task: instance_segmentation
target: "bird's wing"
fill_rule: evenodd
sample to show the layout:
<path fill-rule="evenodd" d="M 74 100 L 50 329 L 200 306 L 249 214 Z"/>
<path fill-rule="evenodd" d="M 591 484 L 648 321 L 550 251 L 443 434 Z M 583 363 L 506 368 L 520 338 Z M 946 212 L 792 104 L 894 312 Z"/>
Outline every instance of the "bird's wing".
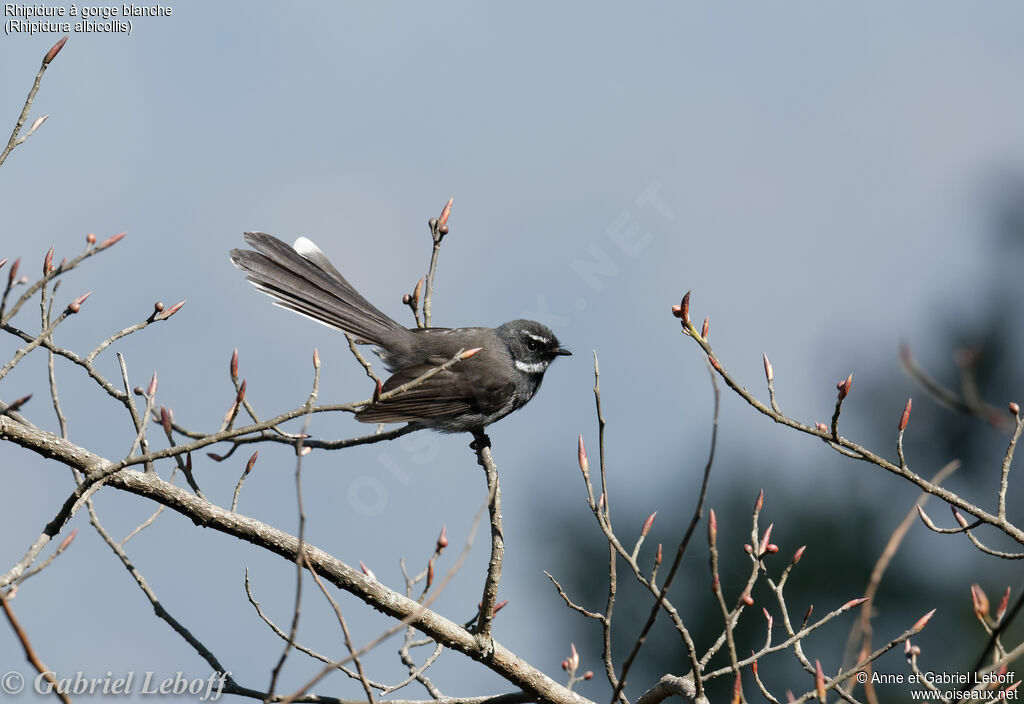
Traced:
<path fill-rule="evenodd" d="M 478 375 L 472 375 L 477 381 L 470 384 L 465 373 L 455 373 L 451 370 L 443 370 L 416 386 L 389 399 L 378 402 L 357 413 L 355 418 L 362 422 L 404 422 L 422 420 L 435 420 L 470 413 L 492 414 L 502 409 L 514 392 L 514 384 L 510 381 L 503 383 L 480 383 Z M 436 364 L 426 363 L 412 366 L 398 371 L 385 382 L 382 388 L 383 392 L 388 392 L 414 380 L 445 361 L 441 360 Z"/>

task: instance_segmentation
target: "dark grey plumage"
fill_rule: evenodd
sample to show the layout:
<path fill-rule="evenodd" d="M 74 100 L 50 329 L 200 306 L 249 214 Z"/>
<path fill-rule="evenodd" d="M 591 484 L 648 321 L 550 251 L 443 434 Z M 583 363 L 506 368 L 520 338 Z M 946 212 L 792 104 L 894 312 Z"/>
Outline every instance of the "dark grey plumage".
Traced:
<path fill-rule="evenodd" d="M 360 342 L 374 344 L 386 367 L 394 374 L 382 385 L 385 392 L 409 382 L 454 357 L 461 350 L 481 348 L 477 354 L 390 399 L 373 404 L 355 415 L 362 422 L 406 422 L 447 432 L 476 431 L 527 404 L 539 388 L 548 365 L 557 356 L 570 354 L 546 326 L 531 320 L 514 320 L 497 327 L 406 329 L 362 297 L 309 239 L 299 238 L 293 247 L 266 233 L 249 232 L 244 237 L 254 250 L 232 249 L 231 262 L 246 273 L 248 280 L 275 300 L 276 304 L 354 336 Z"/>

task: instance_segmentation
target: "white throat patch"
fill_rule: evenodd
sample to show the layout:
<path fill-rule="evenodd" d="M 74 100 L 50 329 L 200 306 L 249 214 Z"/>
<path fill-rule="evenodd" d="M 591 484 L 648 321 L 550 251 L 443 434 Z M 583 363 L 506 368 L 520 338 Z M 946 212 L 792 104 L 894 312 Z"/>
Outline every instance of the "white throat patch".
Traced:
<path fill-rule="evenodd" d="M 549 362 L 547 361 L 542 361 L 531 363 L 527 363 L 520 360 L 515 360 L 515 365 L 517 369 L 525 373 L 540 374 L 544 372 L 548 366 Z"/>

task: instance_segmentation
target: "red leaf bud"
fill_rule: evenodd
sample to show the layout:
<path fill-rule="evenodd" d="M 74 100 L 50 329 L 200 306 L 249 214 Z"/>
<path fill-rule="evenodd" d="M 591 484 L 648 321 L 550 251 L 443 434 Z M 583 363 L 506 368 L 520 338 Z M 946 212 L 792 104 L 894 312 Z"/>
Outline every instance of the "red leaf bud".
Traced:
<path fill-rule="evenodd" d="M 61 543 L 58 547 L 57 552 L 63 552 L 74 540 L 77 534 L 77 527 L 71 531 L 71 532 Z"/>
<path fill-rule="evenodd" d="M 126 232 L 121 232 L 106 239 L 99 245 L 99 249 L 104 249 L 109 247 L 115 244 L 123 238 L 126 234 Z"/>
<path fill-rule="evenodd" d="M 1001 621 L 1007 609 L 1011 591 L 1009 585 L 1005 591 L 1003 596 L 997 609 L 995 619 L 997 622 Z"/>
<path fill-rule="evenodd" d="M 20 408 L 32 398 L 32 394 L 28 394 L 15 400 L 4 409 L 4 413 L 9 413 L 17 411 Z"/>
<path fill-rule="evenodd" d="M 59 53 L 68 39 L 70 35 L 65 35 L 52 46 L 44 56 L 42 63 L 43 66 L 47 66 Z"/>
<path fill-rule="evenodd" d="M 437 221 L 438 227 L 445 227 L 448 221 L 453 203 L 453 198 L 450 198 L 447 202 L 442 211 Z"/>
<path fill-rule="evenodd" d="M 818 699 L 824 704 L 826 701 L 825 679 L 823 670 L 819 660 L 815 660 L 815 689 Z"/>
<path fill-rule="evenodd" d="M 933 609 L 923 616 L 916 622 L 912 628 L 912 630 L 916 631 L 920 631 L 925 627 L 936 611 L 938 609 Z"/>
<path fill-rule="evenodd" d="M 186 301 L 187 300 L 182 300 L 159 314 L 156 319 L 161 320 L 165 320 L 169 318 L 182 308 Z"/>
<path fill-rule="evenodd" d="M 912 408 L 912 399 L 909 398 L 902 413 L 898 425 L 898 431 L 903 432 L 908 424 Z"/>
<path fill-rule="evenodd" d="M 646 519 L 642 527 L 641 533 L 641 537 L 647 536 L 651 528 L 655 518 L 657 514 L 657 511 L 655 511 Z"/>
<path fill-rule="evenodd" d="M 13 286 L 15 281 L 17 277 L 18 270 L 20 265 L 20 257 L 15 259 L 14 263 L 13 263 L 8 275 L 8 287 Z"/>

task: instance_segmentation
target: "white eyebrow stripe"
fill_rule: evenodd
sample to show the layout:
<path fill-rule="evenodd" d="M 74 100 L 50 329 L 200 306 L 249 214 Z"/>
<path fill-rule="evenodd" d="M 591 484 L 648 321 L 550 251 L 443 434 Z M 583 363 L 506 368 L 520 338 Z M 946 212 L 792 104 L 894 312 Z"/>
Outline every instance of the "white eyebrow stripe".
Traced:
<path fill-rule="evenodd" d="M 550 340 L 547 338 L 542 336 L 536 335 L 525 330 L 521 330 L 520 332 L 530 338 L 538 342 L 546 344 L 550 344 Z"/>
<path fill-rule="evenodd" d="M 525 373 L 540 374 L 545 371 L 549 363 L 546 361 L 541 361 L 533 363 L 527 363 L 520 360 L 515 360 L 515 365 L 517 369 Z"/>

